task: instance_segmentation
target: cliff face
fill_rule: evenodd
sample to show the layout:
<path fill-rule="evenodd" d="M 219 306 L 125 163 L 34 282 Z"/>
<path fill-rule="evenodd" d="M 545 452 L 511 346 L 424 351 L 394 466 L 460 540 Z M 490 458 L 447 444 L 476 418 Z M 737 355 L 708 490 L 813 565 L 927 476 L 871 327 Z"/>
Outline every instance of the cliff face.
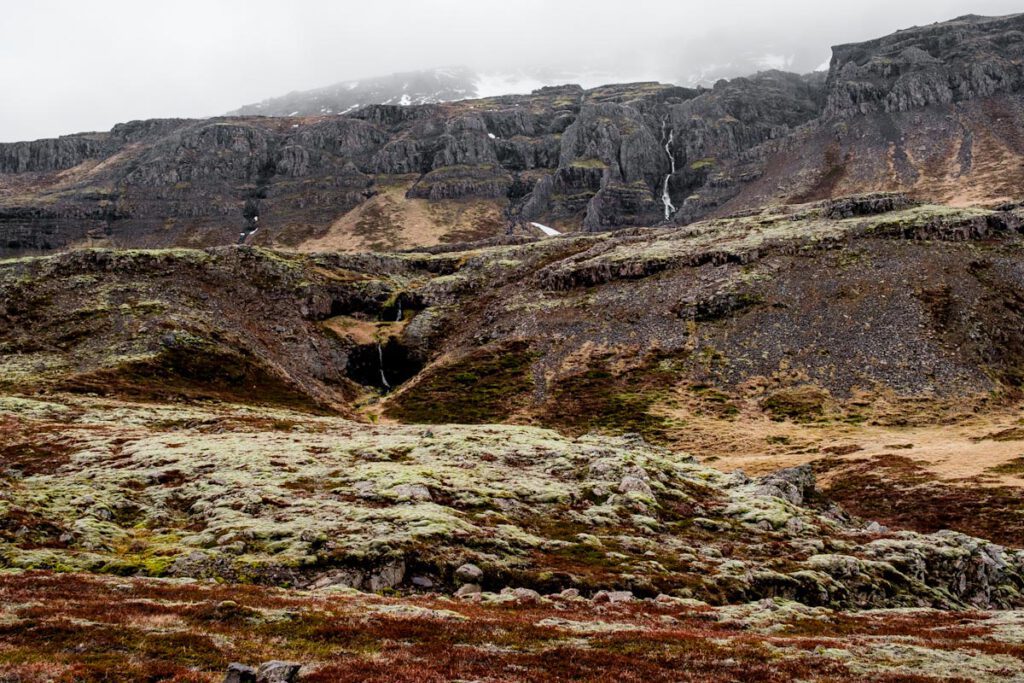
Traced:
<path fill-rule="evenodd" d="M 879 112 L 903 112 L 931 105 L 945 105 L 1004 93 L 1019 92 L 1024 82 L 1024 15 L 994 18 L 967 16 L 946 23 L 903 31 L 873 41 L 836 47 L 832 58 L 828 84 L 827 117 L 842 117 Z"/>
<path fill-rule="evenodd" d="M 281 118 L 237 117 L 198 121 L 160 120 L 123 124 L 108 132 L 0 146 L 0 251 L 44 250 L 91 242 L 124 246 L 206 246 L 239 242 L 326 249 L 404 248 L 531 231 L 533 221 L 570 232 L 688 222 L 772 203 L 815 200 L 873 191 L 904 191 L 919 199 L 961 204 L 1006 202 L 1024 185 L 1024 104 L 1024 15 L 999 18 L 968 17 L 836 49 L 828 76 L 767 72 L 695 90 L 651 83 L 606 86 L 586 91 L 576 86 L 545 88 L 529 95 L 416 106 L 372 105 L 346 115 Z"/>

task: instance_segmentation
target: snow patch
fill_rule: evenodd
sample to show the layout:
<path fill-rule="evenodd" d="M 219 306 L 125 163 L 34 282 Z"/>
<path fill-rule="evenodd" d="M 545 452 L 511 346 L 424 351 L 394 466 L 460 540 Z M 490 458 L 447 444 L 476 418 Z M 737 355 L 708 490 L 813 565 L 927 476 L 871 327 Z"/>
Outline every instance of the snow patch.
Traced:
<path fill-rule="evenodd" d="M 559 231 L 544 225 L 534 222 L 530 224 L 536 228 L 540 230 L 547 236 L 552 237 L 559 236 L 563 234 Z"/>

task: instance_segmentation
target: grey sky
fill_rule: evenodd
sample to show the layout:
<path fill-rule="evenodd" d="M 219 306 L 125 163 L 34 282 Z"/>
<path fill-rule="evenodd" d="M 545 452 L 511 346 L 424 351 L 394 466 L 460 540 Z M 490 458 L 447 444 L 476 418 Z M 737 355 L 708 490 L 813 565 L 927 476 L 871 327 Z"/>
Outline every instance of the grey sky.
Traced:
<path fill-rule="evenodd" d="M 751 65 L 786 66 L 795 71 L 812 71 L 830 56 L 830 45 L 867 39 L 914 25 L 921 25 L 969 13 L 995 15 L 1021 11 L 1020 0 L 861 0 L 855 3 L 832 3 L 819 0 L 700 0 L 398 0 L 349 2 L 316 0 L 176 0 L 167 3 L 134 0 L 3 0 L 3 38 L 0 42 L 0 141 L 23 140 L 88 130 L 108 130 L 114 123 L 138 118 L 215 115 L 261 99 L 345 80 L 432 67 L 460 65 L 490 71 L 547 66 L 567 71 L 590 69 L 635 78 L 683 82 L 703 74 L 708 78 L 750 72 Z"/>

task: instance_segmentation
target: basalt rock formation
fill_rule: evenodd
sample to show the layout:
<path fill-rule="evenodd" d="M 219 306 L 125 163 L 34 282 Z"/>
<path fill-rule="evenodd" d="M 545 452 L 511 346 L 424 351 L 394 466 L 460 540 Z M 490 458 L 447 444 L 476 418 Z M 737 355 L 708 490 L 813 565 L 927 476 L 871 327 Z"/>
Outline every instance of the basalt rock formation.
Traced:
<path fill-rule="evenodd" d="M 916 199 L 960 205 L 1005 203 L 1015 198 L 1022 181 L 1022 15 L 997 18 L 967 17 L 835 49 L 829 73 L 800 76 L 771 71 L 695 90 L 646 82 L 585 90 L 574 86 L 545 88 L 528 95 L 411 106 L 371 105 L 349 113 L 279 118 L 244 116 L 195 121 L 147 121 L 120 125 L 111 131 L 0 146 L 0 248 L 6 252 L 46 250 L 84 244 L 127 246 L 213 246 L 239 242 L 322 249 L 406 248 L 535 231 L 534 222 L 565 231 L 596 231 L 664 223 L 681 224 L 773 203 L 810 201 L 878 191 L 903 191 Z"/>

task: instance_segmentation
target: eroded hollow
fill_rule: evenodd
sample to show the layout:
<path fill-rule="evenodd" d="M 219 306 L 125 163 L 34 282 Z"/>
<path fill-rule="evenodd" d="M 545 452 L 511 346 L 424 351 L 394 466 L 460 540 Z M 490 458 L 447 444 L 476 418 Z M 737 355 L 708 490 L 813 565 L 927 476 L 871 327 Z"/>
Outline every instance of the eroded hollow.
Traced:
<path fill-rule="evenodd" d="M 423 369 L 423 362 L 396 339 L 392 338 L 385 343 L 360 345 L 356 347 L 350 352 L 345 374 L 354 381 L 364 386 L 370 386 L 385 391 L 392 390 L 413 377 Z"/>

